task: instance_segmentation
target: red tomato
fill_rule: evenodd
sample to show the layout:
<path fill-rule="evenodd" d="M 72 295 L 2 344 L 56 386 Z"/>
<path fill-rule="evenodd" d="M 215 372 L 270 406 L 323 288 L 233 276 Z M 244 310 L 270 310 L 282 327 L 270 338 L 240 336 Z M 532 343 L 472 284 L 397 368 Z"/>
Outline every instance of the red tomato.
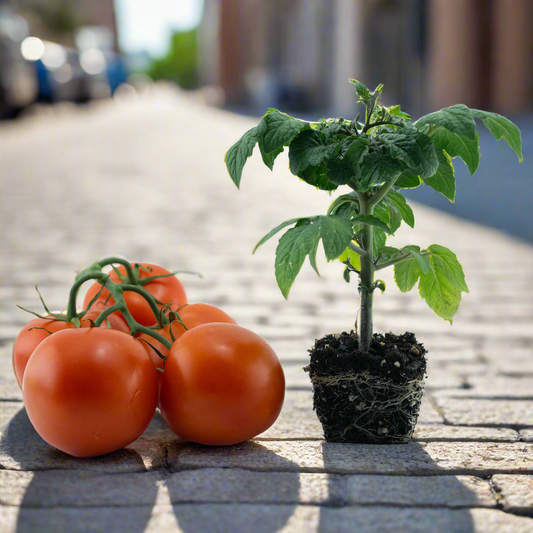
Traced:
<path fill-rule="evenodd" d="M 235 322 L 227 313 L 216 307 L 209 304 L 201 303 L 182 305 L 177 311 L 188 330 L 204 324 L 217 322 L 218 323 L 230 323 L 235 324 Z M 176 341 L 186 331 L 178 320 L 173 321 L 173 322 L 157 332 L 164 336 L 169 342 L 174 342 L 170 333 L 170 328 Z M 168 355 L 168 350 L 163 344 L 146 334 L 141 334 L 138 338 L 143 339 L 151 344 L 164 355 Z M 157 368 L 164 369 L 163 360 L 149 345 L 145 343 L 153 361 Z"/>
<path fill-rule="evenodd" d="M 213 323 L 199 326 L 183 334 L 172 346 L 165 366 L 160 397 L 160 407 L 163 418 L 171 429 L 183 439 L 207 445 L 230 445 L 245 441 L 265 431 L 275 422 L 282 408 L 285 384 L 283 371 L 277 356 L 270 346 L 258 335 L 235 324 Z"/>
<path fill-rule="evenodd" d="M 40 436 L 53 447 L 76 457 L 89 457 L 101 455 L 123 448 L 135 440 L 144 432 L 153 416 L 157 405 L 157 384 L 156 371 L 145 349 L 139 341 L 121 331 L 99 328 L 84 329 L 68 329 L 57 333 L 44 340 L 35 350 L 27 365 L 23 381 L 23 398 L 29 419 Z"/>
<path fill-rule="evenodd" d="M 165 278 L 160 278 L 150 282 L 142 286 L 158 300 L 164 303 L 174 304 L 170 307 L 176 309 L 187 303 L 187 298 L 183 287 L 180 281 L 174 276 L 170 276 Z M 142 325 L 149 326 L 154 325 L 157 321 L 148 303 L 140 294 L 126 290 L 124 293 L 124 299 L 129 310 L 135 320 Z M 149 273 L 141 269 L 139 271 L 141 279 L 148 277 L 160 275 L 169 274 L 169 271 L 160 266 L 148 263 L 137 263 L 151 270 Z M 89 289 L 88 293 L 85 297 L 83 306 L 86 307 L 99 291 L 102 286 L 98 283 L 94 283 Z M 107 302 L 107 306 L 115 303 L 108 290 L 104 289 L 96 302 Z M 116 283 L 122 283 L 119 277 L 113 270 L 110 274 L 110 280 Z M 121 273 L 125 274 L 125 269 L 122 265 L 117 268 Z"/>
<path fill-rule="evenodd" d="M 55 320 L 49 320 L 42 318 L 36 318 L 31 321 L 21 330 L 16 339 L 13 348 L 13 366 L 16 378 L 19 385 L 21 387 L 25 369 L 29 359 L 35 349 L 42 341 L 51 335 L 43 329 L 31 329 L 34 328 L 44 328 L 53 334 L 58 331 L 70 328 L 76 328 L 74 323 Z"/>
<path fill-rule="evenodd" d="M 113 329 L 127 333 L 130 333 L 130 329 L 126 322 L 118 312 L 115 312 L 108 316 L 105 320 L 100 327 L 108 327 L 106 321 L 108 322 L 111 329 Z M 91 319 L 94 323 L 98 317 L 105 308 L 106 307 L 100 306 L 97 308 L 93 308 L 87 311 L 83 317 L 80 322 L 81 327 L 90 327 L 90 321 Z"/>

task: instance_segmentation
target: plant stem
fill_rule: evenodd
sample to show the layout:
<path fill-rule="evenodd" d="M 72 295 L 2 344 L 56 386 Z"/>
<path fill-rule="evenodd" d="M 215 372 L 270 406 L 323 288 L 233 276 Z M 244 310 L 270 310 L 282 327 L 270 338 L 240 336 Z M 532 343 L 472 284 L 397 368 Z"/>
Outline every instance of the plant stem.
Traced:
<path fill-rule="evenodd" d="M 354 242 L 350 242 L 348 246 L 349 249 L 361 256 L 363 256 L 367 254 L 367 252 L 362 248 L 361 248 L 353 243 Z"/>
<path fill-rule="evenodd" d="M 359 342 L 360 349 L 364 352 L 368 352 L 372 341 L 373 333 L 373 289 L 374 273 L 373 250 L 373 226 L 369 225 L 362 225 L 365 231 L 361 241 L 366 254 L 361 256 L 360 288 L 361 302 L 361 324 Z M 359 193 L 360 214 L 373 215 L 373 206 L 365 193 Z"/>
<path fill-rule="evenodd" d="M 379 190 L 369 199 L 368 203 L 372 208 L 380 202 L 386 195 L 393 186 L 399 177 L 399 175 L 390 182 L 383 183 Z"/>

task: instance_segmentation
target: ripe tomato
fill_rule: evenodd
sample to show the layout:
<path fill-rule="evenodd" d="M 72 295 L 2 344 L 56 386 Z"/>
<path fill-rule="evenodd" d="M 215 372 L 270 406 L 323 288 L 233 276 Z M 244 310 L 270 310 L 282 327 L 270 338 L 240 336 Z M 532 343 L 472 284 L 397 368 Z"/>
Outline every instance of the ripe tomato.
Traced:
<path fill-rule="evenodd" d="M 13 366 L 15 375 L 20 388 L 22 384 L 24 372 L 29 359 L 35 349 L 42 341 L 51 335 L 43 329 L 31 329 L 34 328 L 44 328 L 53 334 L 59 331 L 70 328 L 76 328 L 74 323 L 55 320 L 48 320 L 44 318 L 36 318 L 31 321 L 21 330 L 16 339 L 13 348 Z"/>
<path fill-rule="evenodd" d="M 188 330 L 203 324 L 218 322 L 219 323 L 230 323 L 235 324 L 235 321 L 226 313 L 220 309 L 209 304 L 201 303 L 182 305 L 177 311 Z M 176 341 L 186 331 L 178 320 L 173 322 L 157 332 L 173 343 L 170 328 Z M 146 334 L 142 334 L 137 338 L 146 340 L 164 355 L 168 355 L 168 349 L 160 342 Z M 145 343 L 153 361 L 157 368 L 164 369 L 163 360 L 149 345 Z M 160 377 L 163 375 L 159 373 Z"/>
<path fill-rule="evenodd" d="M 199 326 L 184 333 L 172 346 L 165 366 L 160 397 L 160 407 L 162 415 L 168 426 L 178 435 L 184 439 L 207 445 L 229 445 L 245 441 L 263 432 L 275 422 L 282 408 L 285 384 L 283 371 L 277 356 L 270 346 L 258 335 L 235 324 L 213 323 Z"/>
<path fill-rule="evenodd" d="M 139 341 L 120 331 L 100 328 L 68 329 L 57 333 L 44 340 L 35 350 L 27 365 L 23 381 L 23 397 L 28 416 L 35 429 L 44 440 L 56 448 L 76 457 L 90 457 L 105 454 L 123 448 L 138 438 L 146 429 L 154 414 L 157 404 L 157 384 L 156 371 L 146 351 Z"/>
<path fill-rule="evenodd" d="M 126 333 L 130 333 L 130 329 L 126 322 L 118 312 L 114 312 L 106 318 L 100 327 L 108 327 L 106 321 L 109 323 L 110 328 Z M 80 322 L 81 327 L 90 327 L 90 321 L 91 319 L 94 323 L 98 317 L 105 308 L 104 306 L 98 306 L 97 308 L 93 308 L 87 311 L 83 317 Z"/>
<path fill-rule="evenodd" d="M 174 276 L 170 276 L 165 278 L 160 278 L 150 282 L 142 286 L 158 300 L 164 303 L 172 303 L 172 308 L 177 309 L 178 307 L 187 303 L 187 299 L 184 288 L 179 280 Z M 125 291 L 123 296 L 129 310 L 135 320 L 142 325 L 149 326 L 154 325 L 157 321 L 148 303 L 140 294 L 129 291 Z M 148 277 L 169 274 L 169 271 L 158 265 L 147 263 L 137 263 L 140 265 L 151 270 L 149 273 L 140 268 L 139 273 L 141 279 Z M 100 290 L 101 286 L 97 281 L 89 289 L 85 297 L 83 306 L 85 308 Z M 107 302 L 107 306 L 115 303 L 108 290 L 104 289 L 96 302 Z M 110 274 L 110 280 L 116 283 L 122 283 L 119 277 L 113 270 Z M 119 266 L 118 269 L 123 275 L 126 272 L 124 266 Z"/>

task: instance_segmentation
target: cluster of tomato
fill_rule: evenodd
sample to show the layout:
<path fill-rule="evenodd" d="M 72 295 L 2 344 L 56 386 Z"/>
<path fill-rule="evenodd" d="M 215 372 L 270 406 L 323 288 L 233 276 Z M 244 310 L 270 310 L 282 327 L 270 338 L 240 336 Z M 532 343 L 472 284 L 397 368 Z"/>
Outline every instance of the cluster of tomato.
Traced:
<path fill-rule="evenodd" d="M 84 310 L 75 317 L 55 314 L 33 320 L 18 334 L 13 351 L 14 368 L 29 419 L 41 437 L 54 447 L 76 457 L 92 457 L 120 449 L 136 440 L 147 428 L 158 406 L 168 427 L 183 439 L 207 445 L 229 445 L 245 441 L 267 430 L 278 417 L 283 403 L 285 382 L 278 356 L 260 336 L 240 326 L 220 308 L 201 303 L 188 304 L 183 286 L 176 277 L 160 266 L 139 262 L 135 267 L 140 289 L 115 292 L 107 287 L 127 286 L 124 266 L 114 267 L 103 286 L 101 280 L 92 284 L 84 300 Z M 143 290 L 151 294 L 152 304 L 143 295 Z M 116 309 L 119 297 L 122 301 L 122 312 Z M 155 304 L 160 311 L 159 318 L 154 313 Z M 71 291 L 71 298 L 75 298 L 76 291 Z"/>

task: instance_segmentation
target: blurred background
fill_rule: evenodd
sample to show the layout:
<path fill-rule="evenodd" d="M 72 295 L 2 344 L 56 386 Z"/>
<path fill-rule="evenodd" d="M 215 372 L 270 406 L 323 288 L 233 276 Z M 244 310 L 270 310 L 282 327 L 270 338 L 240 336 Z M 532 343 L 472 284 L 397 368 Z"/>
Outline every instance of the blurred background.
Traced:
<path fill-rule="evenodd" d="M 385 104 L 399 103 L 415 117 L 435 109 L 458 103 L 502 113 L 516 121 L 523 131 L 525 164 L 519 167 L 510 152 L 486 135 L 482 135 L 483 181 L 469 180 L 463 164 L 458 164 L 458 197 L 455 207 L 425 187 L 409 192 L 411 198 L 503 230 L 528 241 L 533 241 L 531 160 L 533 140 L 533 0 L 55 0 L 0 0 L 0 116 L 7 119 L 27 116 L 46 106 L 68 102 L 82 104 L 113 98 L 135 97 L 142 88 L 163 80 L 195 95 L 203 104 L 226 108 L 240 114 L 261 115 L 267 107 L 276 107 L 312 120 L 325 116 L 353 117 L 357 111 L 356 98 L 347 78 L 356 77 L 372 87 L 383 81 Z"/>

